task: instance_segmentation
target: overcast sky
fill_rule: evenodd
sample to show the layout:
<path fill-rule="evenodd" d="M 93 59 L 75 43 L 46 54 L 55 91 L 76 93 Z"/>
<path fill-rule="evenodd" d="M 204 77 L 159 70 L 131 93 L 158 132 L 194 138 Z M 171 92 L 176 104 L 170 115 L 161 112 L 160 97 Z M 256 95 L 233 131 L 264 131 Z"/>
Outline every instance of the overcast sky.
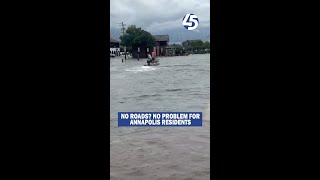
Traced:
<path fill-rule="evenodd" d="M 135 25 L 149 32 L 154 35 L 168 34 L 171 42 L 181 42 L 188 39 L 196 39 L 209 40 L 210 30 L 210 0 L 110 0 L 110 25 L 111 37 L 115 39 L 119 39 L 120 33 L 120 23 L 123 21 L 127 28 L 130 25 Z M 195 31 L 189 31 L 183 27 L 182 22 L 183 17 L 190 13 L 197 15 L 199 21 L 199 25 Z"/>

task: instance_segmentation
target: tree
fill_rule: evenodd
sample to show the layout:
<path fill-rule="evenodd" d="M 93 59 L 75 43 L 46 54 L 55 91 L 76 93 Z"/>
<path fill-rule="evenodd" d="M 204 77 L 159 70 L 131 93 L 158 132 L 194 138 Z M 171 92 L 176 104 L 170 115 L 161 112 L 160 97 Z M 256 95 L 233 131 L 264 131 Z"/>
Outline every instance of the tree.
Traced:
<path fill-rule="evenodd" d="M 200 40 L 195 40 L 197 41 L 192 41 L 191 44 L 191 46 L 194 48 L 192 49 L 199 50 L 203 48 L 203 42 Z"/>
<path fill-rule="evenodd" d="M 140 47 L 140 52 L 141 52 L 139 56 L 142 57 L 146 57 L 146 48 L 149 48 L 151 51 L 155 45 L 155 40 L 153 36 L 148 32 L 140 28 L 138 28 L 134 25 L 132 25 L 128 27 L 124 35 L 120 36 L 121 44 L 122 46 L 126 46 L 130 48 L 131 48 L 131 52 L 133 55 L 133 57 L 136 57 L 138 47 Z"/>
<path fill-rule="evenodd" d="M 182 45 L 178 44 L 174 44 L 170 45 L 174 48 L 175 48 L 175 54 L 177 55 L 181 55 L 185 53 L 185 50 L 183 49 L 184 47 Z"/>
<path fill-rule="evenodd" d="M 203 43 L 203 48 L 206 49 L 210 49 L 210 42 L 206 41 Z"/>
<path fill-rule="evenodd" d="M 203 51 L 206 49 L 210 49 L 210 42 L 206 41 L 204 42 L 200 40 L 187 40 L 182 43 L 184 48 L 189 52 L 193 53 L 197 53 L 197 54 L 201 53 L 210 52 L 209 50 L 207 51 Z"/>

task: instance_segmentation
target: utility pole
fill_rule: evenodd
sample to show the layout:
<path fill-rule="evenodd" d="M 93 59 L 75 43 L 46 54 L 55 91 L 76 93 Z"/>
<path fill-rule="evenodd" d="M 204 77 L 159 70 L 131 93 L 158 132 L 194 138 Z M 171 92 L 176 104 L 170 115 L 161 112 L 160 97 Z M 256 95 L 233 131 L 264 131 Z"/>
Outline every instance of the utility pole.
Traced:
<path fill-rule="evenodd" d="M 125 33 L 125 29 L 126 23 L 125 25 L 122 21 L 121 23 L 119 23 L 121 27 L 121 31 L 124 36 Z"/>
<path fill-rule="evenodd" d="M 125 25 L 122 21 L 121 23 L 119 23 L 121 27 L 122 35 L 126 34 L 125 33 L 125 29 L 126 23 Z M 126 48 L 124 45 L 124 49 L 125 53 L 124 51 L 125 55 L 125 60 L 126 58 Z"/>

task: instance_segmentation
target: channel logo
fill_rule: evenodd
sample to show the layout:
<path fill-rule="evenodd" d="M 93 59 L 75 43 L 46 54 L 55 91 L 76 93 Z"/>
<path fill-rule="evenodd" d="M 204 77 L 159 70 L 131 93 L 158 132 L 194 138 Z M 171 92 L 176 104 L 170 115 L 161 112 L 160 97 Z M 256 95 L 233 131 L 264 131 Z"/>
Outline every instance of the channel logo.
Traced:
<path fill-rule="evenodd" d="M 183 19 L 182 24 L 187 30 L 194 30 L 198 27 L 199 23 L 199 21 L 198 17 L 194 14 L 186 14 Z"/>

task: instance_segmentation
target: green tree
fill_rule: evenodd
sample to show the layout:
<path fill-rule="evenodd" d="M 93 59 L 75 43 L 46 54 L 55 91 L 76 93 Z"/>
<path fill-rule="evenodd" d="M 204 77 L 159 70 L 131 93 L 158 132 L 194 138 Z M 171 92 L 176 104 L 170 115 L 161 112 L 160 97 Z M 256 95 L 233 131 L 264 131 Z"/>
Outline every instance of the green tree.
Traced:
<path fill-rule="evenodd" d="M 193 41 L 191 42 L 191 46 L 194 48 L 192 49 L 199 50 L 203 49 L 203 42 L 200 40 L 196 40 L 198 41 Z"/>
<path fill-rule="evenodd" d="M 204 50 L 205 49 L 210 49 L 210 42 L 207 41 L 203 43 Z"/>
<path fill-rule="evenodd" d="M 184 52 L 183 47 L 182 45 L 178 44 L 172 44 L 172 47 L 175 48 L 175 52 L 176 54 L 180 54 L 180 53 Z"/>
<path fill-rule="evenodd" d="M 148 48 L 152 50 L 155 45 L 155 40 L 153 36 L 148 32 L 140 28 L 138 28 L 134 25 L 132 25 L 128 27 L 124 35 L 120 36 L 121 44 L 122 46 L 126 46 L 130 48 L 132 53 L 135 51 L 137 51 L 138 46 L 139 48 L 144 50 L 144 49 Z"/>
<path fill-rule="evenodd" d="M 204 42 L 201 40 L 190 40 L 188 41 L 184 41 L 182 44 L 186 51 L 191 53 L 200 54 L 206 53 L 207 52 L 211 52 L 209 51 L 210 47 L 210 42 L 206 41 Z M 206 52 L 205 49 L 208 49 Z"/>

